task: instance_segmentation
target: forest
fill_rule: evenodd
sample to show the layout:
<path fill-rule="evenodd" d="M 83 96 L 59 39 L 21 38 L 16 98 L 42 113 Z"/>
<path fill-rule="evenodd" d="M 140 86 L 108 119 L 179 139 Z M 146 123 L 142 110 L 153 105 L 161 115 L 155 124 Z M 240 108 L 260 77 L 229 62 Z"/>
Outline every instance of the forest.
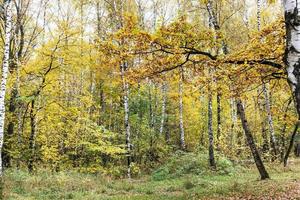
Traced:
<path fill-rule="evenodd" d="M 0 4 L 0 52 L 1 60 L 0 113 L 0 199 L 17 200 L 54 200 L 58 199 L 97 200 L 161 200 L 222 199 L 300 199 L 300 103 L 300 6 L 297 0 L 2 0 Z"/>

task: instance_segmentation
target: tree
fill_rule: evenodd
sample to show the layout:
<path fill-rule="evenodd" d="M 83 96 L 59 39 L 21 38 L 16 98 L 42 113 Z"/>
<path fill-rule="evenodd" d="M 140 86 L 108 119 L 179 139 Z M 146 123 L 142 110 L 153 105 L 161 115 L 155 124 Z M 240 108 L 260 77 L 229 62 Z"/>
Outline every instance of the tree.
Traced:
<path fill-rule="evenodd" d="M 4 131 L 5 113 L 5 100 L 7 85 L 7 81 L 9 70 L 10 48 L 10 44 L 12 24 L 12 12 L 11 8 L 12 4 L 11 0 L 5 0 L 4 2 L 5 16 L 5 38 L 4 51 L 2 69 L 2 74 L 0 90 L 0 174 L 1 178 L 3 176 L 2 161 L 2 151 L 4 135 Z"/>
<path fill-rule="evenodd" d="M 262 180 L 270 178 L 269 177 L 269 175 L 267 171 L 266 170 L 259 153 L 256 146 L 251 132 L 249 128 L 247 120 L 245 115 L 245 111 L 241 100 L 239 98 L 237 101 L 237 109 L 245 134 L 246 138 L 255 162 L 257 168 L 260 174 Z"/>
<path fill-rule="evenodd" d="M 180 148 L 183 150 L 185 150 L 186 146 L 185 141 L 185 134 L 184 130 L 183 115 L 183 77 L 183 70 L 184 69 L 180 68 L 179 77 L 180 75 L 179 86 L 179 119 L 180 135 Z"/>
<path fill-rule="evenodd" d="M 300 7 L 298 7 L 297 1 L 290 0 L 286 0 L 284 3 L 284 10 L 286 33 L 286 47 L 284 57 L 284 61 L 286 66 L 287 80 L 291 88 L 295 104 L 295 106 L 298 116 L 298 120 L 300 120 L 300 42 L 299 38 L 300 32 Z M 294 137 L 297 132 L 298 122 L 296 124 L 294 133 L 292 135 L 290 144 L 293 144 Z M 288 150 L 285 157 L 285 164 L 287 161 L 289 151 Z"/>

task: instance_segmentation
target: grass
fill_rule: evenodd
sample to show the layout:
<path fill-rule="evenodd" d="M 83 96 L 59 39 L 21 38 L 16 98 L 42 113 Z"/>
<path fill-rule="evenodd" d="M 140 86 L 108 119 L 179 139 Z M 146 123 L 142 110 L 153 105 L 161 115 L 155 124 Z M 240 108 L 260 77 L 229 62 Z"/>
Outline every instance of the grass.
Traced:
<path fill-rule="evenodd" d="M 227 197 L 242 197 L 251 196 L 251 199 L 259 198 L 264 195 L 270 196 L 285 193 L 298 185 L 300 177 L 300 170 L 299 163 L 294 163 L 287 169 L 279 166 L 269 165 L 268 169 L 272 178 L 271 180 L 263 181 L 258 181 L 258 174 L 256 170 L 253 166 L 233 174 L 223 175 L 211 173 L 199 175 L 187 174 L 181 177 L 167 179 L 158 181 L 148 176 L 139 179 L 127 180 L 114 180 L 108 177 L 104 177 L 97 175 L 92 175 L 69 172 L 51 173 L 43 170 L 36 175 L 29 175 L 27 172 L 14 170 L 5 171 L 4 199 L 11 200 L 47 200 L 52 199 L 57 200 L 61 199 L 94 200 L 164 200 L 213 199 L 219 199 Z"/>

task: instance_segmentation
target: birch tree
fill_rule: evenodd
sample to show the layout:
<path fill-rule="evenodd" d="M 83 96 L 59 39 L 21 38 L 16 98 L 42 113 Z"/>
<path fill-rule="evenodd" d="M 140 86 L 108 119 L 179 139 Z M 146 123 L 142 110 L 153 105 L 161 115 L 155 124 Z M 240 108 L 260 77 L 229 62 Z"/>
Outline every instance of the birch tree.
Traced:
<path fill-rule="evenodd" d="M 269 84 L 263 81 L 262 86 L 262 91 L 264 96 L 265 102 L 265 108 L 267 115 L 267 119 L 269 127 L 270 140 L 271 148 L 275 157 L 276 157 L 277 153 L 276 141 L 274 128 L 272 115 L 271 112 L 271 106 L 269 90 Z M 262 4 L 261 0 L 257 0 L 257 27 L 258 31 L 261 31 L 261 6 L 262 8 L 261 2 Z M 263 122 L 262 124 L 263 138 L 265 139 L 264 134 L 265 136 L 265 126 L 264 128 L 265 123 Z M 264 148 L 267 144 L 267 142 L 264 142 Z M 264 121 L 266 119 L 261 119 Z"/>
<path fill-rule="evenodd" d="M 183 117 L 183 70 L 184 69 L 180 68 L 180 72 L 179 89 L 179 119 L 180 135 L 180 148 L 183 150 L 185 150 L 186 146 L 185 141 L 185 137 Z"/>
<path fill-rule="evenodd" d="M 166 110 L 167 93 L 167 84 L 165 81 L 162 85 L 162 101 L 161 112 L 161 116 L 160 131 L 159 129 L 160 135 L 163 135 L 164 128 L 165 124 Z"/>
<path fill-rule="evenodd" d="M 300 6 L 297 0 L 284 0 L 283 3 L 284 7 L 284 11 L 286 32 L 286 48 L 285 52 L 284 59 L 286 66 L 286 71 L 289 85 L 290 85 L 293 94 L 295 107 L 298 115 L 298 122 L 300 119 Z M 297 122 L 295 126 L 295 129 L 291 137 L 290 146 L 292 146 L 294 142 L 295 137 L 299 123 Z M 287 151 L 285 157 L 285 165 L 287 165 L 287 161 L 290 151 Z"/>
<path fill-rule="evenodd" d="M 212 108 L 213 110 L 212 101 L 212 92 L 211 88 L 209 88 L 208 93 L 208 125 L 209 145 L 209 162 L 211 167 L 215 169 L 216 167 L 214 152 L 214 145 L 213 124 L 213 113 Z M 209 26 L 214 30 L 215 34 L 220 28 L 219 24 L 217 20 L 216 14 L 213 9 L 212 1 L 208 0 L 206 4 L 207 11 L 209 16 Z M 221 100 L 221 95 L 219 91 L 217 93 L 217 138 L 218 140 L 220 136 L 221 126 L 221 104 L 220 106 Z M 208 74 L 213 77 L 213 73 L 211 69 Z M 225 43 L 223 41 L 223 47 Z M 213 79 L 215 78 L 210 78 Z"/>
<path fill-rule="evenodd" d="M 2 73 L 0 93 L 0 174 L 1 178 L 3 176 L 2 163 L 2 155 L 1 157 L 2 151 L 4 135 L 4 131 L 5 113 L 5 97 L 6 93 L 7 81 L 9 70 L 10 49 L 11 30 L 12 28 L 12 5 L 11 0 L 5 0 L 4 2 L 5 18 L 5 36 L 4 51 L 2 69 Z"/>

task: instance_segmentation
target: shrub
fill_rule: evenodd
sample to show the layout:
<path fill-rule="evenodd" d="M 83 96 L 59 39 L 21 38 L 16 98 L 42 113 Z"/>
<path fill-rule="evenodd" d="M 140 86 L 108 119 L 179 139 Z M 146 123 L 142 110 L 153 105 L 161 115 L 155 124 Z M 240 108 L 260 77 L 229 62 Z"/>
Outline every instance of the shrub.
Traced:
<path fill-rule="evenodd" d="M 181 177 L 181 176 L 189 174 L 198 175 L 207 174 L 211 172 L 208 163 L 208 153 L 204 150 L 196 152 L 186 152 L 178 151 L 167 160 L 164 165 L 163 165 L 153 172 L 152 175 L 153 180 L 159 181 L 171 178 Z M 230 175 L 235 172 L 236 168 L 234 166 L 232 162 L 225 157 L 221 155 L 216 155 L 216 159 L 217 169 L 215 173 L 225 175 Z"/>

